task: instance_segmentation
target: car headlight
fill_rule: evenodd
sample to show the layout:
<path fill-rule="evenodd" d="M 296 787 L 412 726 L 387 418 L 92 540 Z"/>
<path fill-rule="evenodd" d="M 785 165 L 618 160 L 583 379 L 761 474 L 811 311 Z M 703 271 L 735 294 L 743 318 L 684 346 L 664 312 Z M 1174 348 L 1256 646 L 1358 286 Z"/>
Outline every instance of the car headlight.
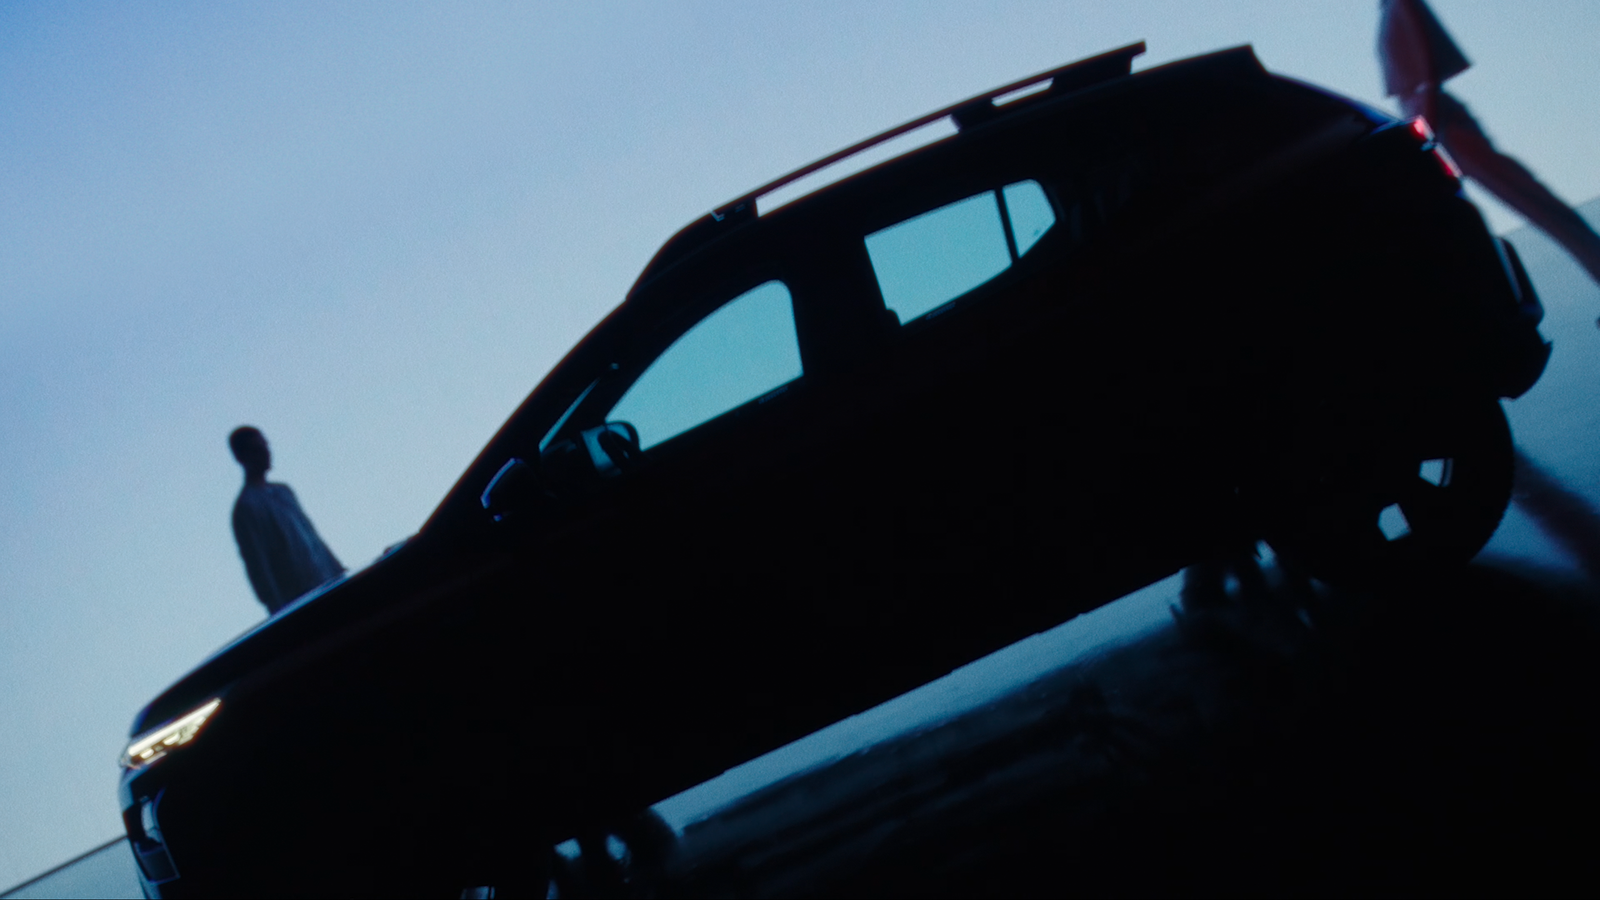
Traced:
<path fill-rule="evenodd" d="M 128 769 L 140 769 L 160 759 L 173 749 L 191 742 L 220 706 L 220 698 L 216 698 L 160 727 L 137 737 L 128 744 L 120 759 L 121 767 Z"/>

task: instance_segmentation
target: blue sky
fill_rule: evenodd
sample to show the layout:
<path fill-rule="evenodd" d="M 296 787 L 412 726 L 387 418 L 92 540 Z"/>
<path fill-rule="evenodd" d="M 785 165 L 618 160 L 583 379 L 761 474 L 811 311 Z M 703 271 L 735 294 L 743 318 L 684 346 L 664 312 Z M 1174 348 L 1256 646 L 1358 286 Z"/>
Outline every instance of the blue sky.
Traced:
<path fill-rule="evenodd" d="M 227 526 L 240 475 L 224 444 L 234 425 L 258 424 L 274 444 L 277 479 L 291 483 L 336 555 L 356 567 L 416 528 L 505 417 L 569 347 L 618 301 L 662 240 L 707 209 L 868 134 L 1023 75 L 1144 38 L 1151 48 L 1138 67 L 1250 42 L 1268 67 L 1385 107 L 1373 51 L 1376 2 L 862 3 L 725 4 L 5 3 L 0 7 L 0 632 L 0 721 L 14 737 L 11 763 L 0 772 L 0 886 L 16 882 L 116 834 L 115 758 L 135 709 L 203 656 L 261 618 Z M 1452 84 L 1496 138 L 1570 201 L 1600 196 L 1600 122 L 1591 99 L 1600 94 L 1600 4 L 1438 2 L 1433 5 L 1475 66 Z M 1500 232 L 1518 221 L 1486 204 Z"/>

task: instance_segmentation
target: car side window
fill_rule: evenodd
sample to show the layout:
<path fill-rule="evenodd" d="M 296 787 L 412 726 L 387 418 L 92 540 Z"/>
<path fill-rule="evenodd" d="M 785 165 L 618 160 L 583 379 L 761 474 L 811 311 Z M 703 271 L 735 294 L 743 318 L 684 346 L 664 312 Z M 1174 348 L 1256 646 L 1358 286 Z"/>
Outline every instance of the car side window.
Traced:
<path fill-rule="evenodd" d="M 621 398 L 606 418 L 631 423 L 637 430 L 641 449 L 647 449 L 779 388 L 801 376 L 802 366 L 790 292 L 782 282 L 771 280 L 739 295 L 688 330 L 654 361 Z"/>
<path fill-rule="evenodd" d="M 1031 249 L 1055 223 L 1055 214 L 1040 184 L 1029 179 L 951 203 L 867 235 L 864 240 L 885 305 L 905 323 L 929 313 L 995 278 Z"/>
<path fill-rule="evenodd" d="M 1042 187 L 1036 181 L 1028 180 L 1008 185 L 1002 189 L 1001 194 L 1009 219 L 1010 229 L 1014 239 L 1015 253 L 1018 258 L 1026 254 L 1055 223 L 1056 217 Z"/>

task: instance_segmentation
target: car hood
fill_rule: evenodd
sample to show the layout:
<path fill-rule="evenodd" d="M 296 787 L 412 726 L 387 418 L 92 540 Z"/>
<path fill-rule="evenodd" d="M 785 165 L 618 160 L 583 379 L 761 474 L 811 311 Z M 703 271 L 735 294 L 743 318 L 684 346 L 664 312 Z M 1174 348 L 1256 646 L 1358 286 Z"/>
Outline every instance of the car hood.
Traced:
<path fill-rule="evenodd" d="M 336 578 L 307 593 L 221 647 L 150 702 L 134 718 L 129 733 L 131 738 L 155 728 L 226 692 L 233 683 L 249 673 L 366 614 L 363 585 L 379 573 L 398 564 L 402 551 L 414 541 L 414 535 L 389 547 L 372 564 L 356 572 Z"/>

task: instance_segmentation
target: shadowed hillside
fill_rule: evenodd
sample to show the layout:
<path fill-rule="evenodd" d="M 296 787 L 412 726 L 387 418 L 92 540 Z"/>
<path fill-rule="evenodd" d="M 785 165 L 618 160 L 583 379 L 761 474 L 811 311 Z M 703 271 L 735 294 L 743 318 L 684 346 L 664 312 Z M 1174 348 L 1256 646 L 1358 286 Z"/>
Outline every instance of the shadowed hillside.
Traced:
<path fill-rule="evenodd" d="M 1238 597 L 1227 607 L 1174 616 L 1174 626 L 1059 670 L 992 704 L 925 731 L 893 738 L 835 764 L 774 785 L 687 829 L 673 894 L 731 896 L 997 896 L 1084 894 L 1386 894 L 1560 892 L 1595 875 L 1588 812 L 1600 798 L 1600 712 L 1592 701 L 1600 682 L 1600 624 L 1592 591 L 1548 573 L 1519 573 L 1479 565 L 1446 582 L 1360 594 L 1300 593 L 1281 583 L 1268 599 Z"/>

